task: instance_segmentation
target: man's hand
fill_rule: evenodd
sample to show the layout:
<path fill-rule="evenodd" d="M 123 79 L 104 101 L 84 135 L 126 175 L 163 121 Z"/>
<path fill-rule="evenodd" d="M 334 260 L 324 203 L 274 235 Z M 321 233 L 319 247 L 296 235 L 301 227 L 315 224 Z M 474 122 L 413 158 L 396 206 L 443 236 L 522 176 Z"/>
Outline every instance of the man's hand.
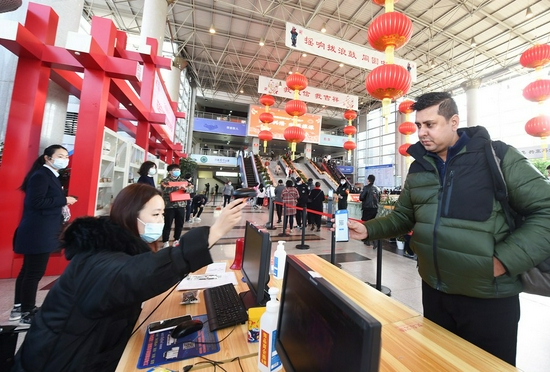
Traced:
<path fill-rule="evenodd" d="M 349 237 L 353 239 L 360 240 L 366 239 L 368 237 L 368 233 L 366 227 L 360 222 L 353 220 L 348 220 Z"/>
<path fill-rule="evenodd" d="M 493 255 L 494 273 L 494 277 L 497 277 L 505 274 L 506 272 L 506 270 L 502 263 L 495 257 Z"/>

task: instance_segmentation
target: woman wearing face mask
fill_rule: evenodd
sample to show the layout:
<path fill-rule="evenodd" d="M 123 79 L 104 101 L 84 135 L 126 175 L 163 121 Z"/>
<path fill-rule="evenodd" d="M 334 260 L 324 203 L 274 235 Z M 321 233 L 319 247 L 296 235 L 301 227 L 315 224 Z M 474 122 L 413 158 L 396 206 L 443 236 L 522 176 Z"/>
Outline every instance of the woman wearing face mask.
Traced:
<path fill-rule="evenodd" d="M 51 145 L 45 149 L 43 154 L 35 161 L 26 176 L 20 188 L 25 194 L 22 218 L 14 235 L 14 253 L 23 254 L 23 264 L 17 278 L 15 286 L 14 306 L 10 314 L 9 321 L 20 320 L 20 326 L 28 326 L 31 322 L 37 309 L 35 305 L 38 284 L 46 269 L 50 254 L 59 248 L 59 237 L 63 221 L 63 208 L 76 202 L 76 198 L 65 195 L 58 177 L 58 171 L 67 167 L 69 161 L 68 152 L 65 148 L 59 145 Z"/>
<path fill-rule="evenodd" d="M 138 179 L 137 183 L 142 183 L 150 185 L 154 187 L 156 187 L 153 176 L 154 177 L 157 173 L 157 167 L 155 163 L 151 161 L 145 161 L 141 166 L 138 172 L 140 175 L 139 179 Z"/>
<path fill-rule="evenodd" d="M 350 188 L 346 178 L 342 176 L 340 179 L 340 184 L 337 189 L 336 193 L 338 197 L 338 210 L 343 210 L 347 209 L 348 199 L 348 195 L 350 192 Z"/>
<path fill-rule="evenodd" d="M 172 164 L 167 167 L 168 176 L 161 181 L 160 185 L 165 205 L 164 216 L 164 227 L 162 235 L 163 248 L 167 248 L 169 245 L 169 238 L 173 222 L 174 224 L 174 245 L 179 244 L 179 241 L 184 224 L 186 211 L 185 210 L 187 202 L 185 201 L 170 201 L 170 194 L 185 188 L 182 186 L 170 186 L 170 182 L 182 182 L 181 171 L 178 164 Z"/>
<path fill-rule="evenodd" d="M 164 202 L 160 191 L 143 184 L 132 184 L 123 189 L 114 200 L 109 217 L 84 217 L 76 219 L 64 232 L 61 242 L 70 263 L 48 294 L 15 358 L 15 366 L 12 371 L 37 371 L 50 372 L 73 371 L 114 371 L 139 316 L 142 302 L 160 294 L 172 287 L 188 274 L 213 262 L 208 249 L 220 238 L 229 232 L 241 219 L 244 198 L 235 200 L 224 209 L 212 227 L 198 227 L 183 235 L 177 247 L 168 247 L 155 253 L 151 249 L 151 244 L 162 235 Z"/>

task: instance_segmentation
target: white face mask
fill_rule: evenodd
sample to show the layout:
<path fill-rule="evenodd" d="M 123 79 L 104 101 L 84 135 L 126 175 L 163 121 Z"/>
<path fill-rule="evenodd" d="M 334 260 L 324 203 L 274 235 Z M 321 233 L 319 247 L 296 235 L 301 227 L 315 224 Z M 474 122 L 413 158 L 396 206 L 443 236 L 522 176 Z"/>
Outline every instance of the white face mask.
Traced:
<path fill-rule="evenodd" d="M 151 176 L 155 175 L 157 172 L 156 168 L 150 168 L 148 172 L 148 175 Z"/>
<path fill-rule="evenodd" d="M 164 228 L 164 223 L 146 223 L 141 220 L 137 218 L 140 223 L 144 224 L 144 233 L 140 234 L 140 236 L 145 242 L 150 243 L 151 243 L 159 239 L 162 234 L 163 226 Z"/>
<path fill-rule="evenodd" d="M 339 182 L 343 185 L 347 182 L 344 181 Z"/>
<path fill-rule="evenodd" d="M 69 159 L 57 158 L 55 159 L 53 159 L 53 161 L 51 165 L 54 168 L 58 170 L 64 169 L 68 166 L 69 162 Z"/>

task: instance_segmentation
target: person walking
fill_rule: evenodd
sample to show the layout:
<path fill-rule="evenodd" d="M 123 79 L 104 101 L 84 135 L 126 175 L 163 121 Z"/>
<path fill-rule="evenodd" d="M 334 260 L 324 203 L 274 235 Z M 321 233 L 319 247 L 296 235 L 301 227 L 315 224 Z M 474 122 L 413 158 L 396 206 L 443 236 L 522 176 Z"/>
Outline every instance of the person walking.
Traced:
<path fill-rule="evenodd" d="M 362 221 L 367 221 L 372 219 L 376 217 L 378 210 L 378 205 L 380 201 L 381 196 L 380 189 L 374 185 L 375 179 L 374 175 L 370 174 L 367 178 L 367 185 L 365 185 L 360 195 L 359 199 L 362 203 Z M 367 245 L 371 245 L 369 241 L 365 241 L 364 244 Z"/>
<path fill-rule="evenodd" d="M 192 216 L 190 220 L 190 223 L 198 222 L 202 222 L 200 217 L 203 211 L 204 207 L 204 206 L 208 201 L 208 199 L 206 195 L 202 194 L 198 194 L 193 197 L 192 202 Z"/>
<path fill-rule="evenodd" d="M 173 244 L 179 244 L 179 240 L 182 232 L 185 220 L 185 213 L 186 201 L 171 201 L 170 194 L 184 189 L 184 186 L 170 186 L 170 182 L 182 182 L 181 171 L 178 164 L 172 164 L 167 167 L 168 176 L 161 181 L 160 186 L 165 205 L 164 216 L 164 226 L 162 234 L 162 240 L 163 244 L 162 248 L 167 248 L 169 245 L 169 239 L 173 222 L 174 224 L 174 236 Z"/>
<path fill-rule="evenodd" d="M 348 196 L 350 192 L 350 189 L 349 184 L 347 180 L 343 175 L 340 179 L 340 184 L 335 192 L 338 198 L 338 210 L 343 210 L 347 209 L 348 201 Z"/>
<path fill-rule="evenodd" d="M 311 230 L 313 231 L 316 225 L 316 231 L 319 232 L 320 230 L 322 217 L 321 213 L 323 212 L 323 203 L 325 199 L 325 195 L 321 188 L 320 182 L 316 182 L 314 189 L 310 192 L 307 203 L 309 224 L 311 225 Z M 314 212 L 320 212 L 318 213 L 309 213 L 309 209 Z"/>
<path fill-rule="evenodd" d="M 450 94 L 443 92 L 422 94 L 414 104 L 419 141 L 406 151 L 415 159 L 410 168 L 403 189 L 391 214 L 360 223 L 351 219 L 348 223 L 350 238 L 375 240 L 403 235 L 414 229 L 410 242 L 411 249 L 417 256 L 417 266 L 422 282 L 422 301 L 424 317 L 509 363 L 515 366 L 518 328 L 520 313 L 519 294 L 523 288 L 519 275 L 535 266 L 550 256 L 550 182 L 516 149 L 503 143 L 493 143 L 487 130 L 480 126 L 459 128 L 460 121 L 457 106 Z M 495 189 L 486 149 L 498 145 L 505 149 L 500 163 L 503 177 L 507 185 L 510 206 L 525 218 L 521 226 L 511 232 L 501 205 L 495 198 Z"/>
<path fill-rule="evenodd" d="M 138 174 L 140 174 L 140 176 L 137 182 L 138 183 L 142 183 L 150 185 L 153 187 L 156 187 L 155 182 L 153 177 L 157 174 L 157 167 L 155 163 L 151 161 L 145 161 L 140 167 Z"/>
<path fill-rule="evenodd" d="M 260 183 L 257 190 L 256 203 L 255 208 L 260 209 L 261 209 L 264 203 L 264 199 L 266 195 L 266 190 L 263 184 L 261 183 Z"/>
<path fill-rule="evenodd" d="M 275 206 L 277 217 L 277 223 L 281 223 L 282 221 L 282 216 L 283 208 L 282 204 L 283 202 L 282 195 L 282 191 L 283 191 L 285 187 L 282 179 L 278 180 L 278 183 L 275 188 L 274 193 L 275 199 L 274 197 L 274 202 L 276 202 Z"/>
<path fill-rule="evenodd" d="M 296 214 L 296 205 L 299 197 L 299 193 L 297 189 L 293 185 L 293 180 L 286 180 L 286 186 L 281 194 L 282 200 L 286 207 L 285 212 L 285 219 L 284 223 L 287 227 L 286 234 L 290 234 L 293 228 L 294 221 L 294 217 Z"/>
<path fill-rule="evenodd" d="M 80 217 L 69 225 L 62 236 L 62 245 L 69 264 L 47 295 L 15 357 L 15 364 L 11 372 L 37 371 L 115 371 L 140 314 L 143 302 L 167 291 L 189 274 L 213 262 L 209 249 L 241 220 L 244 204 L 242 200 L 235 200 L 224 209 L 211 227 L 202 227 L 191 230 L 181 237 L 179 245 L 154 252 L 152 244 L 162 235 L 164 202 L 159 190 L 143 184 L 131 184 L 120 191 L 113 203 L 109 217 Z"/>
<path fill-rule="evenodd" d="M 14 304 L 9 317 L 10 321 L 20 321 L 21 326 L 27 327 L 31 324 L 37 310 L 36 303 L 36 296 L 39 282 L 45 272 L 51 252 L 60 249 L 58 238 L 63 224 L 71 217 L 68 207 L 78 201 L 72 196 L 66 196 L 59 180 L 59 171 L 66 168 L 69 162 L 68 150 L 60 145 L 51 145 L 37 158 L 26 175 L 20 188 L 25 193 L 22 218 L 15 232 L 13 249 L 15 253 L 23 255 L 23 264 L 20 270 L 15 283 Z"/>
<path fill-rule="evenodd" d="M 215 195 L 218 195 L 219 189 L 219 185 L 217 184 L 215 184 L 214 189 Z"/>
<path fill-rule="evenodd" d="M 299 197 L 296 206 L 302 208 L 296 210 L 296 220 L 298 228 L 302 229 L 307 227 L 307 215 L 305 220 L 303 217 L 303 209 L 307 207 L 307 202 L 309 194 L 308 186 L 304 183 L 299 176 L 296 181 L 296 188 L 299 194 Z"/>
<path fill-rule="evenodd" d="M 225 208 L 226 204 L 230 203 L 233 193 L 234 189 L 230 181 L 227 181 L 222 190 L 222 192 L 224 200 L 224 206 Z"/>

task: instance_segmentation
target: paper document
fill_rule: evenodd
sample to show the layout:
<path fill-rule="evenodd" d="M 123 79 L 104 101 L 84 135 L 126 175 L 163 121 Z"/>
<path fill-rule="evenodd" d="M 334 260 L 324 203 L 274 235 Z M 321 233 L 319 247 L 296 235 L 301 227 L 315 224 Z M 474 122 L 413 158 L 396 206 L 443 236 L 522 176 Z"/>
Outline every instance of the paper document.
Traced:
<path fill-rule="evenodd" d="M 224 262 L 215 262 L 213 263 L 208 265 L 206 270 L 205 273 L 206 274 L 216 274 L 225 273 L 226 269 L 226 263 Z"/>
<path fill-rule="evenodd" d="M 234 272 L 224 272 L 222 273 L 212 274 L 190 275 L 181 281 L 177 287 L 177 290 L 203 289 L 207 288 L 216 287 L 221 285 L 230 283 L 237 286 L 237 281 L 236 276 Z"/>

